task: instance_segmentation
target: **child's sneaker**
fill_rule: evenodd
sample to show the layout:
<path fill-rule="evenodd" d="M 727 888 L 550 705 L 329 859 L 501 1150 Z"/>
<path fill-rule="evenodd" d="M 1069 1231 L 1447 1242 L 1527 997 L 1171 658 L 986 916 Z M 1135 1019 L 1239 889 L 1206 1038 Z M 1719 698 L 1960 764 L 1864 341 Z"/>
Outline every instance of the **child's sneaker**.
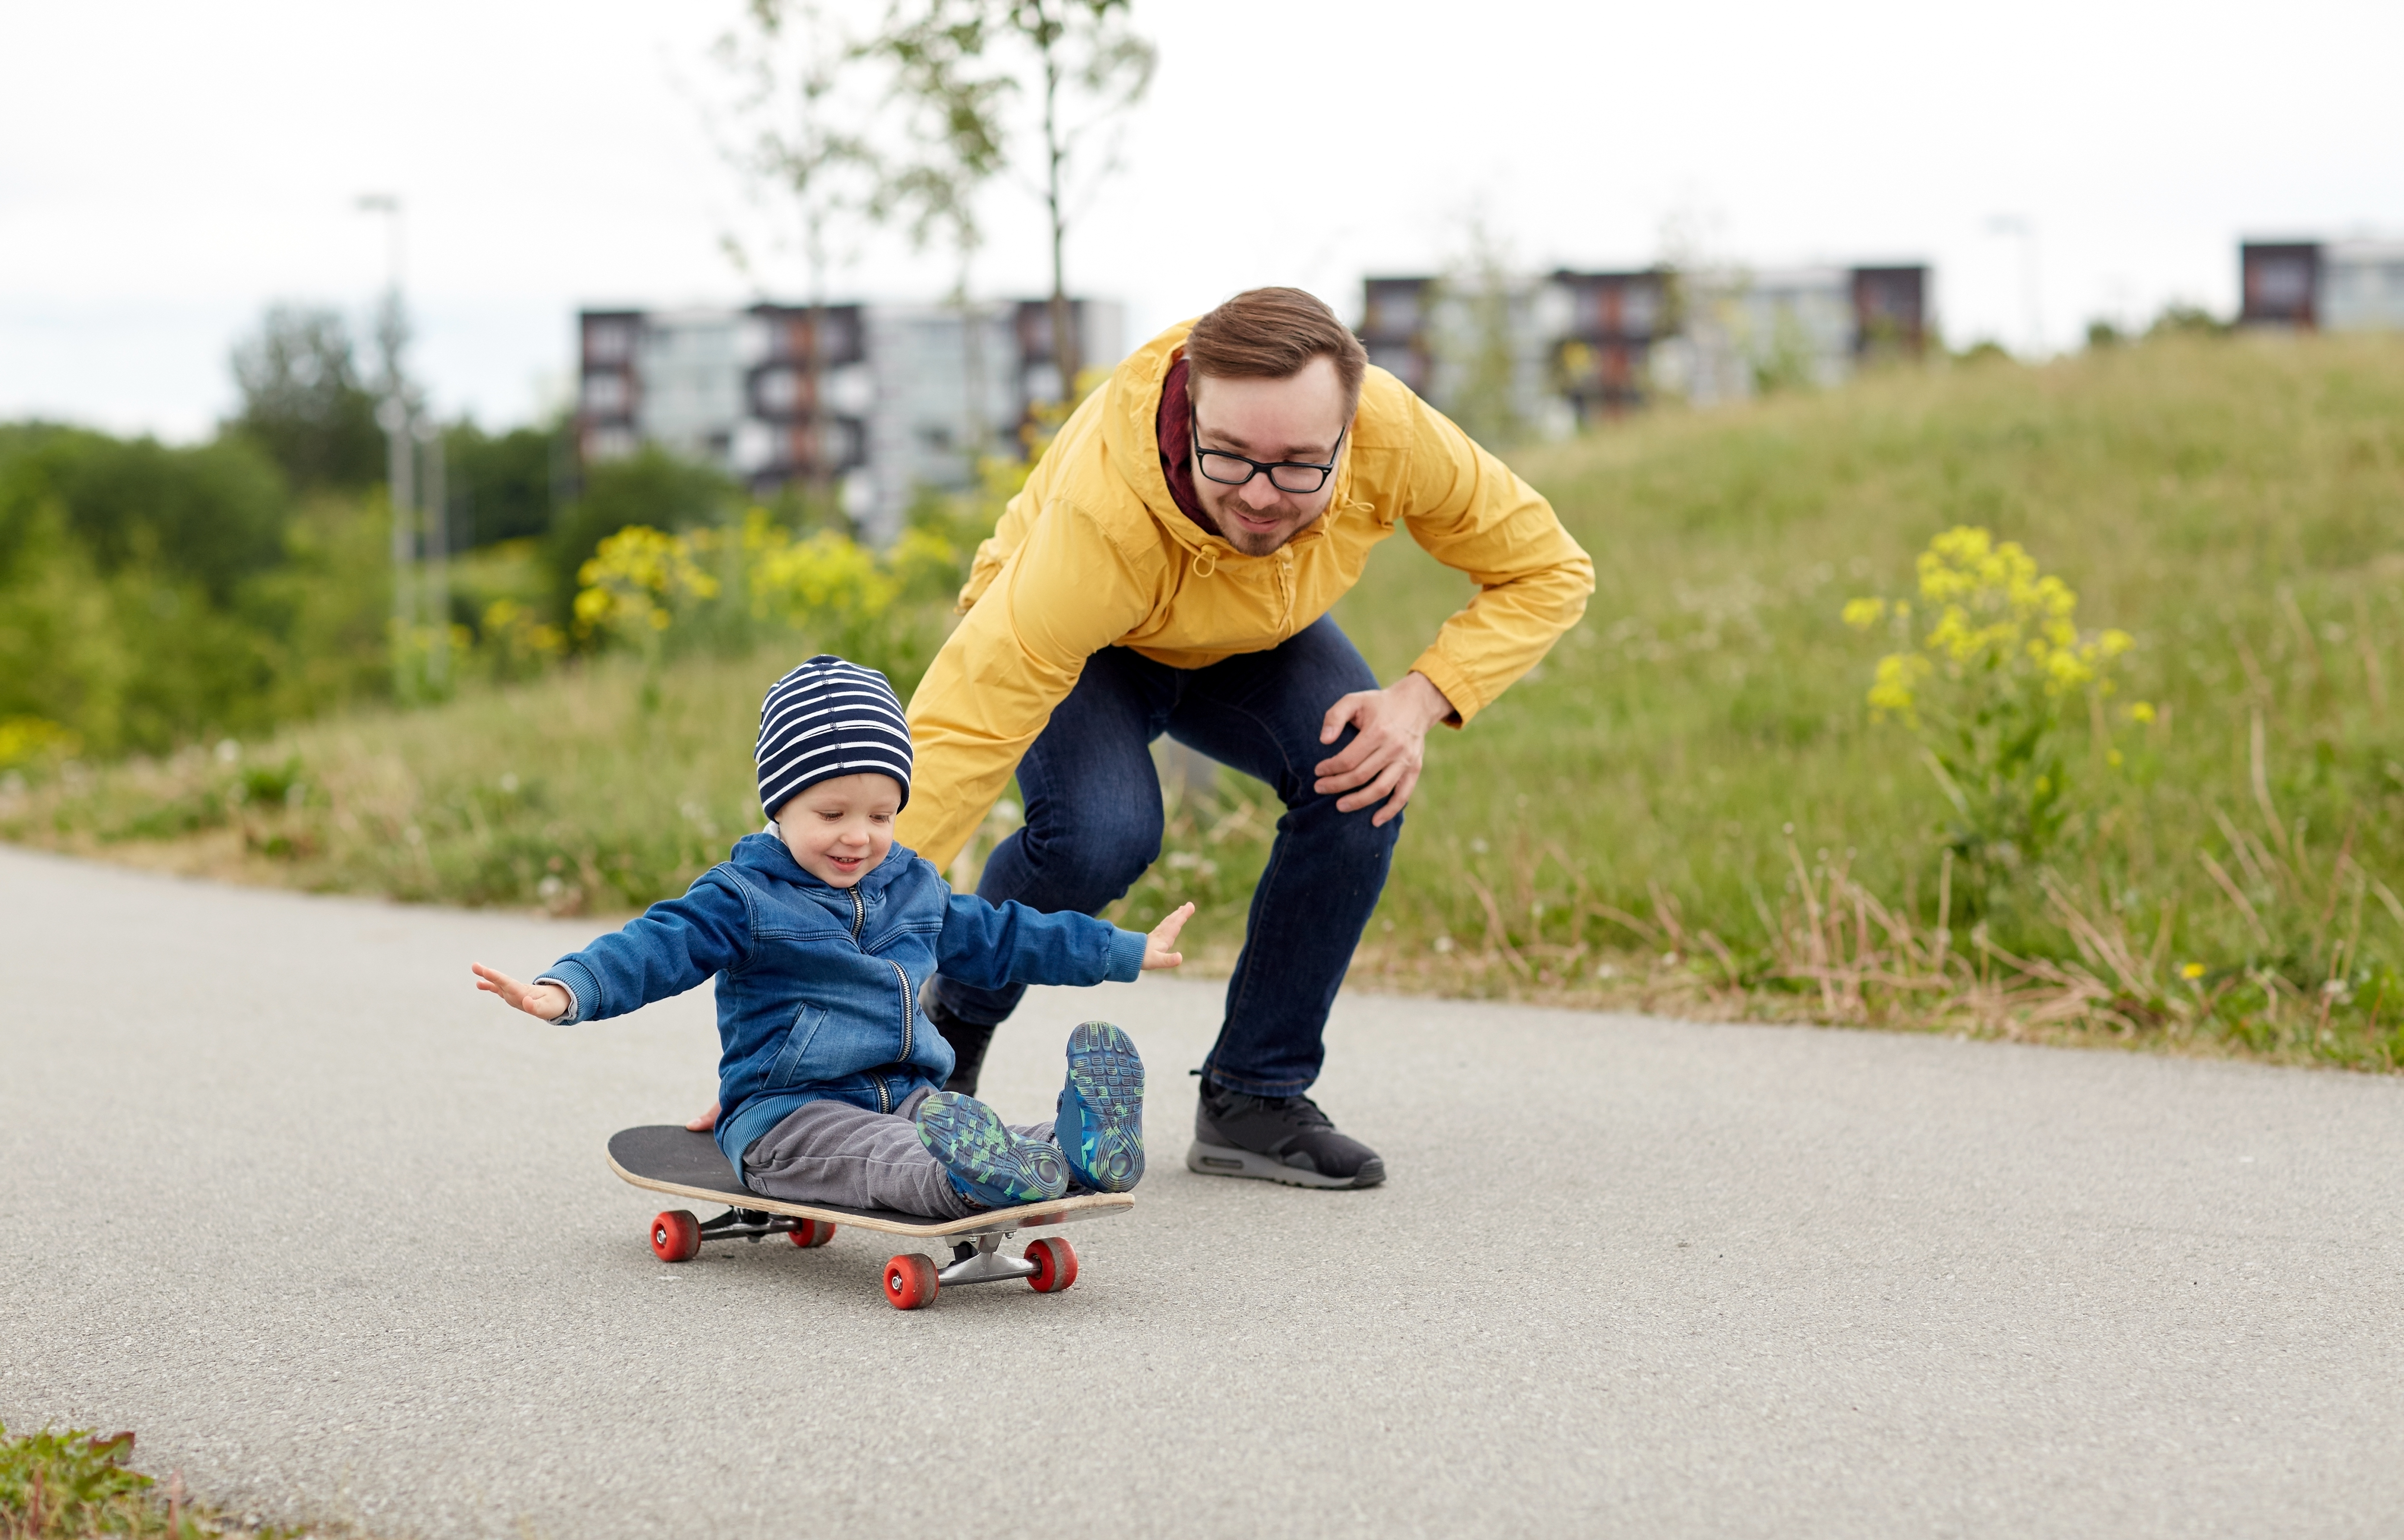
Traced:
<path fill-rule="evenodd" d="M 1074 1028 L 1067 1045 L 1068 1073 L 1058 1102 L 1054 1137 L 1073 1178 L 1081 1184 L 1103 1193 L 1133 1190 L 1143 1175 L 1145 1163 L 1142 1141 L 1143 1067 L 1134 1043 L 1123 1030 L 1108 1022 L 1091 1021 Z"/>
<path fill-rule="evenodd" d="M 1059 1151 L 1053 1143 L 1027 1139 L 1010 1130 L 989 1106 L 972 1098 L 945 1090 L 928 1095 L 915 1115 L 919 1140 L 946 1169 L 954 1187 L 972 1200 L 988 1208 L 1003 1208 L 1057 1198 L 1066 1191 L 1069 1176 Z"/>

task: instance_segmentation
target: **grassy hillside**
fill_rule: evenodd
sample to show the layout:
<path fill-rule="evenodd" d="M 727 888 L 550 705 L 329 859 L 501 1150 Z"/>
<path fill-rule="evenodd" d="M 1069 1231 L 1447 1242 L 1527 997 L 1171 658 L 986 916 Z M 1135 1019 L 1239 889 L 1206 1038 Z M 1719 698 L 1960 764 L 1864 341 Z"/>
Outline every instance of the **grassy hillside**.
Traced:
<path fill-rule="evenodd" d="M 1663 413 L 1516 458 L 1597 558 L 1600 587 L 1586 619 L 1541 668 L 1461 735 L 1440 735 L 1359 973 L 1394 985 L 2031 1030 L 2076 1029 L 2392 1065 L 2404 958 L 2404 345 L 2376 340 L 2166 341 L 2027 369 L 2006 363 L 1886 375 L 1838 391 L 1708 414 Z M 747 742 L 759 690 L 783 660 L 681 664 L 647 709 L 632 665 L 603 665 L 415 714 L 353 716 L 256 745 L 75 776 L 0 796 L 0 834 L 319 887 L 609 913 L 678 888 L 752 821 Z M 1947 800 L 1904 726 L 1873 721 L 1863 697 L 1884 641 L 1839 623 L 1848 597 L 1912 597 L 1914 555 L 1956 524 L 2016 540 L 2078 594 L 2077 623 L 2133 634 L 2114 696 L 2065 728 L 2066 822 L 2041 860 L 1978 877 L 1947 856 Z M 1130 925 L 1196 896 L 1204 952 L 1227 955 L 1276 810 L 1229 777 L 1216 794 L 1178 807 L 1164 860 L 1121 907 Z M 1384 676 L 1402 668 L 1467 588 L 1397 539 L 1339 614 Z"/>

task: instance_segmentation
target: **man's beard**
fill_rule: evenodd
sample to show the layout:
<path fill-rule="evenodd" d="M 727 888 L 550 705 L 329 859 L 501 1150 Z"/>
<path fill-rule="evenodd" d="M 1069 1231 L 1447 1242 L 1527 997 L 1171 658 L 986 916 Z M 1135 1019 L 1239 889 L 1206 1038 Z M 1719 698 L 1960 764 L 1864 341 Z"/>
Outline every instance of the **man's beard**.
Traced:
<path fill-rule="evenodd" d="M 1232 513 L 1212 510 L 1212 513 L 1221 534 L 1237 552 L 1249 556 L 1264 556 L 1274 553 L 1312 525 L 1321 515 L 1316 514 L 1295 525 L 1266 531 L 1257 531 L 1245 527 Z"/>

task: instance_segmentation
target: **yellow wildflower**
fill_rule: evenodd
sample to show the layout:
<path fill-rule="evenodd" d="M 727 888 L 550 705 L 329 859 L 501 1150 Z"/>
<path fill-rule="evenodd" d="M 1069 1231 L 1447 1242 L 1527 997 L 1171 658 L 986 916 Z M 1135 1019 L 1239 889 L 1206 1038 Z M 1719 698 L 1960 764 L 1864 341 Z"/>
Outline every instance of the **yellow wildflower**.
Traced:
<path fill-rule="evenodd" d="M 1913 713 L 1915 685 L 1931 672 L 1932 666 L 1926 658 L 1911 653 L 1893 653 L 1881 658 L 1877 665 L 1874 683 L 1866 698 L 1875 714 L 1895 714 L 1909 718 Z"/>
<path fill-rule="evenodd" d="M 1883 598 L 1861 597 L 1848 601 L 1840 613 L 1844 624 L 1858 630 L 1866 630 L 1885 618 L 1888 609 L 1887 602 Z"/>

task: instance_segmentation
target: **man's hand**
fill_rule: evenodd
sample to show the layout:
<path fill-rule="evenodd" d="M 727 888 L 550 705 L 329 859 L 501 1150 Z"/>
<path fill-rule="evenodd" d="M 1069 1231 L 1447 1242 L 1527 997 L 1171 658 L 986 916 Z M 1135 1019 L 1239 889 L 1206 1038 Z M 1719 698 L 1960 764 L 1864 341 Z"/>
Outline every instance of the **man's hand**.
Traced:
<path fill-rule="evenodd" d="M 471 969 L 478 978 L 477 988 L 481 991 L 494 993 L 509 1005 L 546 1021 L 554 1020 L 569 1009 L 569 996 L 566 990 L 553 984 L 524 985 L 506 974 L 481 963 L 472 963 Z"/>
<path fill-rule="evenodd" d="M 1424 675 L 1413 671 L 1392 688 L 1345 694 L 1327 712 L 1320 739 L 1324 745 L 1335 742 L 1348 723 L 1357 728 L 1356 739 L 1341 753 L 1315 765 L 1317 793 L 1349 792 L 1336 803 L 1339 811 L 1351 812 L 1384 800 L 1371 822 L 1379 827 L 1398 816 L 1408 803 L 1422 770 L 1425 737 L 1431 727 L 1452 714 L 1452 705 Z"/>
<path fill-rule="evenodd" d="M 1195 911 L 1195 903 L 1188 902 L 1167 916 L 1147 935 L 1145 952 L 1141 966 L 1145 971 L 1179 967 L 1182 960 L 1181 953 L 1175 949 L 1177 939 L 1183 926 Z"/>
<path fill-rule="evenodd" d="M 690 1131 L 707 1133 L 713 1131 L 721 1110 L 720 1102 L 714 1099 L 707 1109 L 685 1126 Z"/>

